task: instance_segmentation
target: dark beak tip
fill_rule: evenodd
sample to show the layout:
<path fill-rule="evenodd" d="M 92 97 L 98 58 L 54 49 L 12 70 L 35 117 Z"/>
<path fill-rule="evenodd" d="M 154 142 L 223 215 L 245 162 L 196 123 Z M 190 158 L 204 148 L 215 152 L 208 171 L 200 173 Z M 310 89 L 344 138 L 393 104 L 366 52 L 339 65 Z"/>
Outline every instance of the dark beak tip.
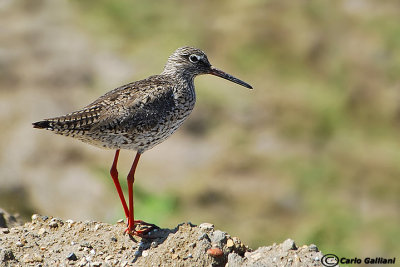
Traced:
<path fill-rule="evenodd" d="M 247 88 L 252 90 L 253 88 L 252 86 L 245 82 L 233 76 L 222 71 L 211 66 L 209 74 L 211 74 L 219 77 L 225 79 L 243 86 Z"/>

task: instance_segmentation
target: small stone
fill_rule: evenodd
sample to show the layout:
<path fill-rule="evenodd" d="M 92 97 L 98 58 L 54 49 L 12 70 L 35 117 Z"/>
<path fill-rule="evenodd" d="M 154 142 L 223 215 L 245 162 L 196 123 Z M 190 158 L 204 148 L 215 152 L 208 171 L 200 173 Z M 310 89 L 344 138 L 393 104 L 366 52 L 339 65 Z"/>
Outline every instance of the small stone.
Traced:
<path fill-rule="evenodd" d="M 143 253 L 139 250 L 137 250 L 134 252 L 134 256 L 136 257 L 140 257 L 142 254 Z"/>
<path fill-rule="evenodd" d="M 50 217 L 43 215 L 45 216 L 41 216 L 42 220 L 45 221 Z"/>
<path fill-rule="evenodd" d="M 40 255 L 36 253 L 32 255 L 32 257 L 28 254 L 25 255 L 23 259 L 23 260 L 25 263 L 32 262 L 41 262 L 43 261 L 43 257 Z"/>
<path fill-rule="evenodd" d="M 72 253 L 68 254 L 67 259 L 69 260 L 76 261 L 77 259 L 77 255 L 76 257 L 75 253 L 71 252 Z"/>
<path fill-rule="evenodd" d="M 69 228 L 73 227 L 72 226 L 75 222 L 73 220 L 69 219 L 65 222 L 67 223 L 67 227 Z"/>
<path fill-rule="evenodd" d="M 171 258 L 174 260 L 177 259 L 179 259 L 179 255 L 177 254 L 173 254 Z"/>
<path fill-rule="evenodd" d="M 92 262 L 90 265 L 94 267 L 98 267 L 102 265 L 102 263 L 100 262 Z"/>
<path fill-rule="evenodd" d="M 49 224 L 49 225 L 51 228 L 55 228 L 58 227 L 58 223 L 55 221 L 51 221 Z"/>
<path fill-rule="evenodd" d="M 38 235 L 41 235 L 45 233 L 47 231 L 43 228 L 40 228 L 38 231 Z"/>
<path fill-rule="evenodd" d="M 112 236 L 114 237 L 111 237 L 111 241 L 116 242 L 118 241 L 116 237 Z"/>
<path fill-rule="evenodd" d="M 70 245 L 74 246 L 76 244 L 73 240 L 72 242 L 71 240 Z"/>
<path fill-rule="evenodd" d="M 33 214 L 31 218 L 33 222 L 34 221 L 36 220 L 40 217 L 39 216 L 38 214 Z"/>
<path fill-rule="evenodd" d="M 28 254 L 25 254 L 22 259 L 23 262 L 26 263 L 33 262 L 33 261 L 32 257 Z"/>
<path fill-rule="evenodd" d="M 272 246 L 266 246 L 268 247 L 264 247 L 264 251 L 268 251 L 272 250 Z M 242 244 L 243 244 L 243 243 L 242 242 Z"/>
<path fill-rule="evenodd" d="M 318 252 L 319 251 L 316 245 L 315 244 L 311 244 L 308 248 L 309 251 L 312 252 Z"/>
<path fill-rule="evenodd" d="M 124 223 L 124 220 L 122 219 L 120 219 L 116 222 L 119 223 Z"/>
<path fill-rule="evenodd" d="M 96 253 L 96 252 L 93 248 L 91 251 L 90 249 L 90 254 L 95 255 Z"/>
<path fill-rule="evenodd" d="M 85 266 L 87 262 L 86 258 L 84 257 L 83 256 L 79 262 L 78 261 L 78 266 Z"/>
<path fill-rule="evenodd" d="M 253 253 L 252 255 L 251 253 L 251 258 L 255 261 L 259 260 L 262 256 L 262 254 L 260 253 Z"/>
<path fill-rule="evenodd" d="M 235 253 L 229 253 L 228 256 L 228 261 L 226 265 L 227 266 L 243 266 L 244 260 L 241 256 Z"/>
<path fill-rule="evenodd" d="M 7 249 L 5 250 L 0 250 L 0 261 L 4 263 L 5 262 L 9 261 L 10 260 L 14 260 L 15 258 L 15 257 L 11 249 Z"/>
<path fill-rule="evenodd" d="M 109 260 L 113 259 L 113 255 L 109 255 L 105 257 L 105 261 L 111 261 Z"/>
<path fill-rule="evenodd" d="M 152 249 L 153 248 L 156 248 L 158 245 L 159 244 L 155 241 L 154 240 L 151 244 Z"/>
<path fill-rule="evenodd" d="M 292 239 L 289 239 L 285 240 L 282 244 L 282 249 L 283 251 L 296 250 L 297 248 L 294 241 Z"/>
<path fill-rule="evenodd" d="M 24 246 L 22 242 L 21 241 L 17 241 L 16 244 L 17 247 L 23 247 Z"/>
<path fill-rule="evenodd" d="M 2 228 L 1 230 L 3 234 L 7 234 L 11 232 L 10 231 L 8 228 Z"/>
<path fill-rule="evenodd" d="M 236 244 L 240 244 L 241 242 L 239 238 L 237 237 L 232 237 L 233 242 Z"/>
<path fill-rule="evenodd" d="M 17 234 L 21 231 L 17 228 L 10 228 L 10 232 L 13 233 Z"/>
<path fill-rule="evenodd" d="M 195 248 L 196 247 L 196 243 L 194 242 L 190 243 L 188 246 L 191 248 Z"/>
<path fill-rule="evenodd" d="M 128 263 L 128 261 L 125 261 L 121 262 L 121 267 L 125 267 Z"/>
<path fill-rule="evenodd" d="M 175 249 L 174 248 L 170 248 L 169 251 L 170 253 L 174 253 L 175 251 Z"/>
<path fill-rule="evenodd" d="M 317 261 L 319 261 L 321 259 L 317 256 L 312 260 Z"/>
<path fill-rule="evenodd" d="M 213 257 L 221 257 L 223 255 L 223 251 L 219 248 L 211 248 L 207 250 L 207 254 Z"/>
<path fill-rule="evenodd" d="M 91 248 L 89 249 L 93 248 L 90 243 L 86 241 L 87 242 L 83 242 L 81 245 L 81 247 L 82 247 Z"/>
<path fill-rule="evenodd" d="M 234 245 L 234 243 L 232 239 L 228 239 L 226 244 L 227 248 L 232 248 Z"/>
<path fill-rule="evenodd" d="M 205 239 L 210 242 L 211 242 L 210 238 L 209 237 L 206 233 L 202 234 L 197 238 L 199 241 L 200 241 L 204 239 Z"/>
<path fill-rule="evenodd" d="M 190 259 L 188 258 L 193 258 L 192 254 L 189 253 L 186 257 L 183 258 L 183 260 Z"/>
<path fill-rule="evenodd" d="M 142 256 L 145 257 L 147 257 L 149 254 L 150 253 L 146 250 L 142 252 Z"/>
<path fill-rule="evenodd" d="M 145 242 L 141 241 L 141 243 L 140 241 L 138 245 L 139 249 L 141 249 L 145 248 L 146 245 Z"/>
<path fill-rule="evenodd" d="M 209 231 L 214 229 L 214 225 L 210 223 L 203 223 L 198 226 L 198 227 L 204 230 L 208 230 Z"/>
<path fill-rule="evenodd" d="M 296 264 L 299 265 L 297 264 L 301 262 L 301 260 L 297 254 L 294 255 Z"/>
<path fill-rule="evenodd" d="M 226 233 L 219 230 L 217 230 L 213 232 L 210 238 L 213 243 L 217 243 L 218 245 L 222 245 L 221 243 L 225 242 L 226 238 Z"/>
<path fill-rule="evenodd" d="M 95 232 L 96 231 L 100 228 L 100 224 L 96 224 L 94 228 Z"/>

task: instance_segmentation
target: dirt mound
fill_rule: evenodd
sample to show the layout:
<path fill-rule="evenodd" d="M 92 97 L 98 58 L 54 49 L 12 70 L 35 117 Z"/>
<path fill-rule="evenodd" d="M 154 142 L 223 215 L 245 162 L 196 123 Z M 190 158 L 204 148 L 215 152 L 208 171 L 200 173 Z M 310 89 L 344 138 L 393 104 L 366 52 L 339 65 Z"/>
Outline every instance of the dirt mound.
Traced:
<path fill-rule="evenodd" d="M 132 238 L 124 234 L 125 224 L 121 221 L 114 225 L 94 221 L 77 222 L 44 216 L 34 214 L 31 221 L 21 226 L 15 226 L 11 228 L 0 228 L 0 258 L 1 266 L 66 266 L 70 265 L 79 266 L 321 266 L 320 260 L 322 256 L 315 245 L 296 247 L 294 241 L 289 239 L 281 244 L 258 248 L 254 252 L 237 238 L 219 230 L 215 230 L 212 224 L 206 223 L 196 226 L 189 223 L 183 223 L 172 229 L 156 229 L 152 231 L 144 238 Z"/>

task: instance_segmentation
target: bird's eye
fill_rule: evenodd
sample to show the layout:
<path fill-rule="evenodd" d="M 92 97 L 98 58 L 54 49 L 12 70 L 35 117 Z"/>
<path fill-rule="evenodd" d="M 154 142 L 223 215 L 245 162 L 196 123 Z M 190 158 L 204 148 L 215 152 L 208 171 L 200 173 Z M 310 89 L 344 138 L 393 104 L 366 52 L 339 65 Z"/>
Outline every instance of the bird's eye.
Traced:
<path fill-rule="evenodd" d="M 195 63 L 197 63 L 200 59 L 201 58 L 197 55 L 193 54 L 189 56 L 189 58 L 190 62 Z"/>

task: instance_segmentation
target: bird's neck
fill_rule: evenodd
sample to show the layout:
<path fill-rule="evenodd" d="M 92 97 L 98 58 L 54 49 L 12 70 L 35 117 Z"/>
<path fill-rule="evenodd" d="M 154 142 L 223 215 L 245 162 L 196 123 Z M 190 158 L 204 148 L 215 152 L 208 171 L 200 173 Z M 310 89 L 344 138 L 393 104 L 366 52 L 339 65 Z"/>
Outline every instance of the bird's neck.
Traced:
<path fill-rule="evenodd" d="M 160 75 L 169 77 L 174 80 L 182 86 L 178 86 L 180 87 L 185 88 L 189 88 L 194 89 L 194 78 L 195 76 L 192 72 L 186 71 L 183 69 L 176 68 L 172 67 L 168 67 L 168 64 L 164 69 L 162 73 Z"/>
<path fill-rule="evenodd" d="M 180 99 L 185 99 L 185 101 L 189 102 L 194 104 L 196 97 L 195 91 L 194 88 L 194 79 L 195 75 L 182 71 L 178 71 L 172 72 L 165 68 L 163 72 L 159 75 L 162 76 L 168 77 L 168 80 L 173 80 L 175 85 L 173 91 L 174 89 L 174 92 L 175 98 Z"/>
<path fill-rule="evenodd" d="M 168 64 L 168 62 L 161 74 L 162 75 L 163 75 L 180 78 L 181 79 L 189 80 L 193 80 L 193 79 L 195 75 L 191 72 L 186 69 L 181 67 L 178 65 Z"/>

